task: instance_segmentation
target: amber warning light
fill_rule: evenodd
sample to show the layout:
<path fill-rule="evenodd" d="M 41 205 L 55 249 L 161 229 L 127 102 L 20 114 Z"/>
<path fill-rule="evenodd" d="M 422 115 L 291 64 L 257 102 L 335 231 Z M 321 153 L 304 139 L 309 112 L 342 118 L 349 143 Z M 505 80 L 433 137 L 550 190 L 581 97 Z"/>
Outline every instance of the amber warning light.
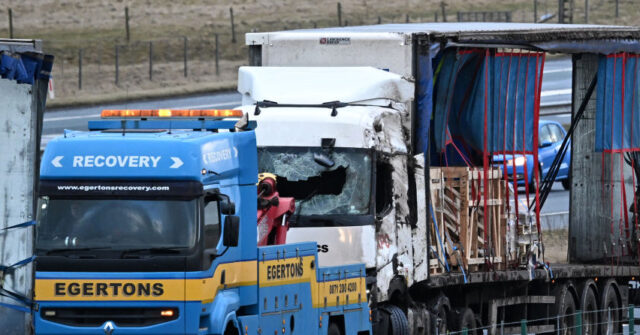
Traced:
<path fill-rule="evenodd" d="M 242 117 L 244 113 L 240 110 L 187 110 L 165 109 L 143 110 L 132 110 L 127 109 L 123 110 L 103 110 L 101 114 L 101 118 L 144 118 L 148 117 L 153 118 L 170 118 L 175 117 L 198 118 L 208 117 L 215 118 L 227 118 Z"/>
<path fill-rule="evenodd" d="M 170 309 L 168 310 L 162 310 L 161 312 L 161 316 L 166 317 L 170 317 L 174 316 L 174 311 Z"/>

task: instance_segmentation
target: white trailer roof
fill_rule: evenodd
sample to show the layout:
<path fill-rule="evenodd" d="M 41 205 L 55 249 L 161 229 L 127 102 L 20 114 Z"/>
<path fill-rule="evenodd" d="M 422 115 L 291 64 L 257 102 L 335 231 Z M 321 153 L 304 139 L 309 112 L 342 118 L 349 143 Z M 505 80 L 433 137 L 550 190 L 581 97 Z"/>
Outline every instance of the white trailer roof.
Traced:
<path fill-rule="evenodd" d="M 333 27 L 309 29 L 304 29 L 285 31 L 289 33 L 328 32 L 360 32 L 415 33 L 443 34 L 458 33 L 483 32 L 507 32 L 530 31 L 563 31 L 586 30 L 590 31 L 597 30 L 605 31 L 626 30 L 638 30 L 637 27 L 606 25 L 572 24 L 552 24 L 530 23 L 492 22 L 449 22 L 435 23 L 431 22 L 429 23 L 385 24 L 360 26 Z"/>
<path fill-rule="evenodd" d="M 238 90 L 243 96 L 243 105 L 251 105 L 258 101 L 268 100 L 280 103 L 295 104 L 318 104 L 331 101 L 352 102 L 367 101 L 383 99 L 402 103 L 410 101 L 413 97 L 414 87 L 412 83 L 396 74 L 370 67 L 239 67 Z"/>
<path fill-rule="evenodd" d="M 622 40 L 631 39 L 635 40 L 640 39 L 640 27 L 604 25 L 559 24 L 510 23 L 500 22 L 449 22 L 445 23 L 425 23 L 389 24 L 362 26 L 338 27 L 255 33 L 246 33 L 246 45 L 268 45 L 272 40 L 344 37 L 350 37 L 366 35 L 381 36 L 386 34 L 403 35 L 409 39 L 413 36 L 426 36 L 432 40 L 449 41 L 489 41 L 507 43 L 544 43 L 552 41 L 574 42 L 584 40 L 604 40 L 611 39 Z M 348 40 L 343 42 L 348 45 Z M 335 44 L 341 44 L 338 40 Z"/>

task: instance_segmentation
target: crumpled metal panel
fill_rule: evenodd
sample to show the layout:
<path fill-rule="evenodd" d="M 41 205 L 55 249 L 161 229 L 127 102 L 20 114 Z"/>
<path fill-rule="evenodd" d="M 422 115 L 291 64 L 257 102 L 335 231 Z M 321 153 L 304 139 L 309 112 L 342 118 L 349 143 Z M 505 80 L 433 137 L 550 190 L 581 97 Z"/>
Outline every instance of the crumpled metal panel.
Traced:
<path fill-rule="evenodd" d="M 14 81 L 0 78 L 0 177 L 0 224 L 1 228 L 32 220 L 35 165 L 34 161 L 36 148 L 36 115 L 32 108 L 34 98 L 32 94 L 33 86 L 25 84 L 18 84 Z M 0 232 L 0 264 L 10 265 L 32 256 L 33 242 L 33 228 L 22 228 Z M 27 296 L 31 296 L 32 278 L 32 268 L 29 264 L 19 268 L 13 273 L 6 275 L 4 284 L 5 288 Z M 7 333 L 25 333 L 28 320 L 23 312 L 2 308 L 0 312 L 0 329 Z M 0 302 L 16 305 L 15 301 L 2 297 Z M 17 320 L 26 320 L 21 323 Z"/>

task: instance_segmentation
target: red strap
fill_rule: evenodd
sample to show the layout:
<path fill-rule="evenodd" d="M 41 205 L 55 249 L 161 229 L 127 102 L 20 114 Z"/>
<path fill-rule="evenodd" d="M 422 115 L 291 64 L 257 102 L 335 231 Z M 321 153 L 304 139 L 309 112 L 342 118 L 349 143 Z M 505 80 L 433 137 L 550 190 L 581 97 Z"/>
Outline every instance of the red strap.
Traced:
<path fill-rule="evenodd" d="M 526 101 L 528 93 L 527 88 L 528 88 L 529 72 L 528 72 L 530 57 L 530 51 L 528 51 L 527 54 L 526 70 L 525 75 L 524 101 L 523 106 L 523 111 L 522 116 L 523 114 L 522 137 L 522 145 L 523 151 L 526 151 L 526 139 L 525 134 L 526 124 L 525 126 L 527 104 Z M 524 175 L 525 185 L 525 192 L 526 196 L 527 208 L 531 207 L 530 206 L 529 195 L 529 182 L 528 173 L 527 162 L 525 161 Z M 523 156 L 526 157 L 526 155 Z"/>
<path fill-rule="evenodd" d="M 483 219 L 483 225 L 484 229 L 483 233 L 484 243 L 484 252 L 485 260 L 489 259 L 488 258 L 487 217 L 488 213 L 487 208 L 487 195 L 488 185 L 487 181 L 489 164 L 488 155 L 488 148 L 487 144 L 488 130 L 487 118 L 488 108 L 488 78 L 489 58 L 490 54 L 488 48 L 485 52 L 485 65 L 484 88 L 485 86 L 484 95 L 484 128 L 483 159 L 484 181 L 483 179 L 484 186 L 484 190 L 483 208 L 484 212 Z"/>
<path fill-rule="evenodd" d="M 536 225 L 540 242 L 542 242 L 542 234 L 540 222 L 540 197 L 539 190 L 540 176 L 538 166 L 539 166 L 538 155 L 538 142 L 539 111 L 541 91 L 541 85 L 545 59 L 546 54 L 542 53 L 542 55 L 536 55 L 536 75 L 538 72 L 538 62 L 541 58 L 539 73 L 536 77 L 535 84 L 536 96 L 535 94 L 534 117 L 534 124 L 533 128 L 534 132 L 533 154 L 534 162 L 534 178 L 536 182 L 535 193 L 535 203 Z"/>
<path fill-rule="evenodd" d="M 519 206 L 517 177 L 515 160 L 516 152 L 516 119 L 518 103 L 517 97 L 519 85 L 520 65 L 522 56 L 521 52 L 518 56 L 518 59 L 516 73 L 516 81 L 514 105 L 513 114 L 513 124 L 512 131 L 513 129 L 512 140 L 512 176 L 514 191 L 514 196 L 516 219 L 516 223 L 520 222 L 519 221 Z"/>

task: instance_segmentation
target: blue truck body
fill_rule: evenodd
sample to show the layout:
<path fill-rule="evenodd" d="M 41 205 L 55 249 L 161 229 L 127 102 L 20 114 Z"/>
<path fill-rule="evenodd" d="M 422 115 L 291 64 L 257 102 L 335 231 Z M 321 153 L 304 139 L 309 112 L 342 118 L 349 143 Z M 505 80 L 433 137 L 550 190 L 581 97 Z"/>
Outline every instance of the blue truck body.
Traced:
<path fill-rule="evenodd" d="M 172 196 L 173 189 L 183 191 L 184 184 L 197 192 L 188 193 L 200 200 L 211 194 L 224 194 L 234 203 L 237 211 L 219 215 L 222 231 L 211 260 L 202 246 L 204 211 L 200 209 L 196 243 L 172 258 L 184 255 L 186 265 L 189 257 L 200 257 L 201 267 L 163 270 L 162 252 L 149 252 L 137 258 L 125 259 L 126 249 L 112 254 L 109 248 L 83 249 L 82 239 L 67 238 L 64 250 L 42 248 L 43 236 L 37 238 L 34 327 L 36 334 L 274 334 L 326 334 L 333 323 L 344 334 L 370 334 L 371 328 L 365 281 L 365 268 L 362 264 L 326 268 L 318 267 L 316 242 L 257 247 L 256 211 L 257 153 L 254 130 L 233 131 L 234 120 L 163 120 L 111 121 L 90 122 L 90 132 L 65 132 L 64 136 L 50 142 L 42 158 L 41 173 L 41 201 L 77 199 L 163 199 Z M 226 218 L 235 215 L 239 218 L 237 245 L 226 246 Z M 38 225 L 49 224 L 44 213 L 40 213 Z M 140 268 L 125 266 L 126 262 L 139 262 Z M 118 272 L 118 257 L 124 269 Z M 45 228 L 38 227 L 38 234 L 44 234 Z M 117 229 L 116 218 L 111 229 Z"/>

